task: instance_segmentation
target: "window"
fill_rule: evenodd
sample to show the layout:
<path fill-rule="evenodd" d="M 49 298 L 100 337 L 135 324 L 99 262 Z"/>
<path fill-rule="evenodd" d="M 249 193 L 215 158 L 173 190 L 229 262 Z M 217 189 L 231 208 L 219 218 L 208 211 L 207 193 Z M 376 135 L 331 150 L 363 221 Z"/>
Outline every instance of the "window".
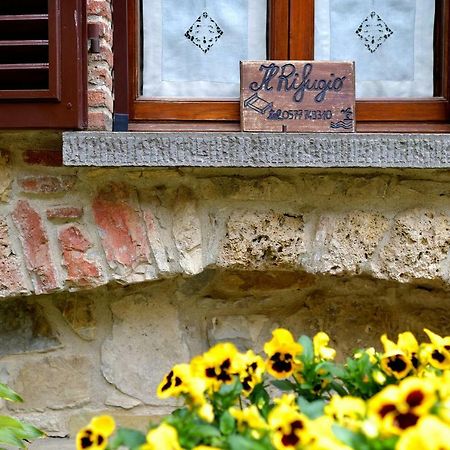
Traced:
<path fill-rule="evenodd" d="M 0 128 L 81 128 L 86 126 L 87 109 L 86 88 L 86 25 L 85 2 L 81 0 L 20 0 L 0 3 Z"/>
<path fill-rule="evenodd" d="M 128 0 L 130 90 L 129 109 L 131 121 L 239 121 L 238 87 L 239 59 L 355 60 L 357 74 L 357 106 L 356 115 L 359 130 L 447 130 L 450 116 L 449 49 L 449 0 L 182 0 Z"/>

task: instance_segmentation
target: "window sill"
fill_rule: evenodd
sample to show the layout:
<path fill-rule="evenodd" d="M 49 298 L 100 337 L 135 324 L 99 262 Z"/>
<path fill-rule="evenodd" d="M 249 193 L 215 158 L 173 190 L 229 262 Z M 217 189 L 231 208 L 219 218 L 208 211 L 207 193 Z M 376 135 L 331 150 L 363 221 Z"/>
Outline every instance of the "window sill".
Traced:
<path fill-rule="evenodd" d="M 450 134 L 402 134 L 386 133 L 320 134 L 215 132 L 202 133 L 184 132 L 65 132 L 63 136 L 63 163 L 69 166 L 131 167 L 306 167 L 317 168 L 340 167 L 397 168 L 450 168 Z"/>

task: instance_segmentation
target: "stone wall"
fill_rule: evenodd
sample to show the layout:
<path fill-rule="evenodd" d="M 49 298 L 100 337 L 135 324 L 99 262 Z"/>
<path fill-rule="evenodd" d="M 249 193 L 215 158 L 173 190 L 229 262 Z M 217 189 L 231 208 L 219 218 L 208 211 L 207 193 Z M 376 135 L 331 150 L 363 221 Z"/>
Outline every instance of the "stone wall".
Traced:
<path fill-rule="evenodd" d="M 111 169 L 62 167 L 60 152 L 51 150 L 61 144 L 59 135 L 37 133 L 0 135 L 0 296 L 0 379 L 19 391 L 27 401 L 23 404 L 1 407 L 42 427 L 52 436 L 64 437 L 72 434 L 94 414 L 106 411 L 115 415 L 122 424 L 144 426 L 148 419 L 170 410 L 170 403 L 158 403 L 154 391 L 162 375 L 176 362 L 185 361 L 218 341 L 231 340 L 242 348 L 253 346 L 260 351 L 274 326 L 287 326 L 295 332 L 312 334 L 322 329 L 330 334 L 341 355 L 360 345 L 378 345 L 378 336 L 385 331 L 392 336 L 408 328 L 418 333 L 424 325 L 443 335 L 450 333 L 449 293 L 450 283 L 450 174 L 446 171 L 418 170 L 322 169 Z"/>

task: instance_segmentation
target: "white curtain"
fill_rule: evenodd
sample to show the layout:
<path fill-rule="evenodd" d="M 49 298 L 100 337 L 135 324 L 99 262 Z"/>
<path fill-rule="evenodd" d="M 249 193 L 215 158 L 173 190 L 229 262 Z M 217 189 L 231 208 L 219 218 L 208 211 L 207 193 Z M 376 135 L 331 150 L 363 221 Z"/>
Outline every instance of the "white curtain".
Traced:
<path fill-rule="evenodd" d="M 266 59 L 266 42 L 267 0 L 143 0 L 143 96 L 153 98 L 239 98 L 240 60 Z"/>
<path fill-rule="evenodd" d="M 435 13 L 435 0 L 315 0 L 315 60 L 338 60 L 355 61 L 356 71 L 356 97 L 363 98 L 392 97 L 399 98 L 420 98 L 433 96 L 433 36 Z"/>

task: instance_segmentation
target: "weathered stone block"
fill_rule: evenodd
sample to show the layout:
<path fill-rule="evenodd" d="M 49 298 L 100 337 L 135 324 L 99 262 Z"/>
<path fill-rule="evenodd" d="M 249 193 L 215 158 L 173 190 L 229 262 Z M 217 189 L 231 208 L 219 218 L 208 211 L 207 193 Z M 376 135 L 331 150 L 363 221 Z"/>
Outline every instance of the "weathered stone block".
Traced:
<path fill-rule="evenodd" d="M 122 300 L 112 304 L 113 320 L 112 336 L 103 343 L 101 354 L 102 362 L 102 370 L 104 377 L 120 391 L 147 404 L 161 404 L 156 395 L 156 389 L 163 377 L 175 363 L 186 362 L 190 359 L 178 318 L 178 311 L 164 298 L 152 299 L 140 295 L 133 297 L 126 297 Z"/>
<path fill-rule="evenodd" d="M 299 260 L 305 249 L 304 219 L 302 215 L 269 211 L 234 211 L 227 222 L 227 235 L 223 241 L 218 260 L 218 266 L 237 266 L 249 269 L 253 268 L 276 267 L 294 268 L 299 266 Z"/>
<path fill-rule="evenodd" d="M 255 344 L 260 337 L 261 333 L 264 328 L 269 326 L 269 318 L 263 315 L 249 315 L 245 316 L 233 315 L 228 316 L 222 316 L 214 317 L 207 326 L 208 343 L 212 346 L 220 342 L 233 342 L 241 351 L 245 351 L 251 348 L 255 348 Z"/>
<path fill-rule="evenodd" d="M 25 293 L 27 290 L 25 281 L 22 273 L 20 269 L 19 258 L 14 253 L 11 247 L 8 231 L 8 227 L 6 221 L 0 218 L 0 296 L 16 295 L 20 293 Z"/>
<path fill-rule="evenodd" d="M 369 272 L 369 263 L 389 226 L 389 220 L 381 214 L 362 211 L 354 211 L 337 216 L 325 215 L 320 218 L 312 254 L 307 266 L 314 272 L 337 274 L 346 272 L 356 274 L 363 272 Z"/>
<path fill-rule="evenodd" d="M 196 205 L 196 202 L 191 191 L 185 188 L 180 188 L 177 193 L 177 196 L 173 212 L 173 220 L 172 229 L 176 247 L 179 252 L 179 263 L 183 270 L 188 274 L 198 274 L 203 268 L 201 243 L 202 245 L 201 225 Z"/>
<path fill-rule="evenodd" d="M 0 149 L 0 202 L 8 202 L 10 194 L 12 179 L 12 173 L 10 165 L 8 164 L 10 159 L 10 154 L 8 151 Z"/>
<path fill-rule="evenodd" d="M 14 404 L 9 404 L 8 408 L 19 411 L 44 411 L 48 409 L 57 410 L 81 406 L 87 403 L 91 397 L 91 372 L 92 368 L 87 357 L 78 356 L 68 357 L 55 357 L 42 358 L 38 361 L 25 363 L 20 370 L 11 386 L 25 398 L 24 403 Z"/>
<path fill-rule="evenodd" d="M 408 282 L 415 279 L 438 280 L 450 281 L 448 262 L 448 256 L 450 249 L 450 217 L 447 213 L 429 210 L 415 209 L 400 214 L 396 217 L 394 226 L 390 233 L 388 242 L 381 251 L 375 271 L 378 276 L 403 282 Z"/>
<path fill-rule="evenodd" d="M 0 301 L 0 356 L 30 352 L 39 352 L 60 347 L 61 344 L 53 331 L 51 326 L 45 316 L 41 307 L 20 300 Z"/>
<path fill-rule="evenodd" d="M 95 306 L 92 296 L 87 297 L 81 296 L 76 297 L 72 296 L 67 296 L 56 303 L 57 306 L 66 321 L 75 333 L 82 338 L 89 341 L 95 339 L 96 335 L 97 322 L 95 318 L 94 311 Z"/>

